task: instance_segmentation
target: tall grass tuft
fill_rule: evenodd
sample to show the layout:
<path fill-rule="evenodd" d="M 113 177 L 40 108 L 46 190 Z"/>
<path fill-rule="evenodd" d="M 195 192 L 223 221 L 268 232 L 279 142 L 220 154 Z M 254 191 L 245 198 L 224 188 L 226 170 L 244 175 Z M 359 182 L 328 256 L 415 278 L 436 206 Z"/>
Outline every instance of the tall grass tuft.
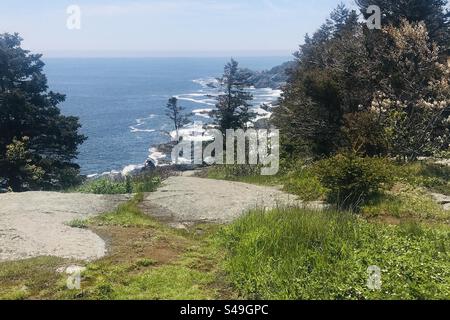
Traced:
<path fill-rule="evenodd" d="M 250 299 L 424 299 L 450 298 L 450 229 L 434 231 L 416 226 L 388 226 L 366 222 L 351 213 L 328 211 L 321 212 L 303 209 L 289 208 L 273 210 L 269 212 L 253 211 L 226 228 L 219 237 L 227 252 L 226 267 L 230 280 L 243 296 Z M 370 290 L 367 286 L 369 266 L 378 266 L 382 271 L 383 290 Z"/>
<path fill-rule="evenodd" d="M 134 177 L 127 177 L 122 179 L 116 180 L 109 178 L 102 178 L 89 181 L 86 182 L 74 191 L 82 193 L 101 194 L 127 194 L 145 192 L 154 192 L 160 186 L 161 182 L 161 178 L 156 175 L 147 174 Z"/>

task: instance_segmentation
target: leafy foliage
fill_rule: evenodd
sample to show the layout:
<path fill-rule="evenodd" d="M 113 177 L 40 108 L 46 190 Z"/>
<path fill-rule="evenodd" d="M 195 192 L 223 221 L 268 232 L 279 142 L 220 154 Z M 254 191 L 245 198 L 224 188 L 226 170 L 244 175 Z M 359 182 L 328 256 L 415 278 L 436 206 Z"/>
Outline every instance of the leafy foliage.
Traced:
<path fill-rule="evenodd" d="M 6 147 L 6 161 L 10 166 L 14 166 L 18 169 L 11 174 L 11 179 L 23 186 L 28 185 L 32 189 L 37 188 L 42 181 L 45 172 L 42 168 L 38 166 L 33 163 L 32 155 L 28 147 L 29 139 L 28 137 L 24 137 L 19 141 L 14 138 L 12 143 Z"/>
<path fill-rule="evenodd" d="M 447 118 L 450 111 L 449 103 L 450 99 L 450 70 L 448 65 L 439 62 L 439 48 L 429 42 L 427 29 L 424 24 L 412 25 L 404 20 L 399 28 L 388 27 L 383 30 L 384 42 L 376 51 L 380 59 L 376 62 L 378 70 L 389 70 L 387 75 L 381 75 L 379 91 L 375 92 L 371 105 L 371 111 L 376 113 L 388 141 L 389 153 L 394 156 L 401 156 L 413 160 L 420 156 L 429 156 L 437 152 L 448 148 L 450 141 L 449 123 Z M 380 76 L 382 72 L 374 73 L 376 77 Z"/>
<path fill-rule="evenodd" d="M 311 154 L 315 156 L 332 155 L 344 149 L 371 156 L 385 155 L 415 160 L 421 156 L 428 156 L 448 149 L 450 143 L 449 126 L 450 107 L 449 66 L 441 60 L 441 49 L 431 40 L 425 23 L 417 23 L 401 20 L 397 25 L 385 25 L 382 31 L 370 31 L 355 19 L 355 13 L 340 5 L 332 14 L 330 19 L 311 37 L 307 36 L 297 55 L 297 68 L 292 74 L 273 119 L 276 126 L 281 129 L 284 150 L 286 155 Z"/>
<path fill-rule="evenodd" d="M 427 28 L 430 32 L 430 40 L 436 43 L 444 49 L 443 52 L 449 49 L 450 31 L 450 16 L 448 10 L 448 0 L 356 0 L 357 3 L 360 8 L 362 13 L 367 17 L 367 8 L 372 5 L 376 5 L 381 8 L 382 16 L 382 24 L 398 26 L 405 20 L 415 23 L 424 22 Z"/>

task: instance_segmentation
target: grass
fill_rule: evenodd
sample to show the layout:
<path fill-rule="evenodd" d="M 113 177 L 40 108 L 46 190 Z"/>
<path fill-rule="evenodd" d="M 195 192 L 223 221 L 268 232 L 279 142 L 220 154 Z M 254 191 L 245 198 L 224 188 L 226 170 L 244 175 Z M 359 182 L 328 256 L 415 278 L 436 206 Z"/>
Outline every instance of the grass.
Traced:
<path fill-rule="evenodd" d="M 84 219 L 75 219 L 67 223 L 66 224 L 66 225 L 72 228 L 85 229 L 89 228 L 88 227 L 88 220 Z"/>
<path fill-rule="evenodd" d="M 44 299 L 53 297 L 59 289 L 61 285 L 61 275 L 56 272 L 57 269 L 65 264 L 69 265 L 71 261 L 53 257 L 40 257 L 21 261 L 7 262 L 0 263 L 0 300 L 18 300 L 29 299 L 39 297 Z"/>
<path fill-rule="evenodd" d="M 260 185 L 275 185 L 280 184 L 281 181 L 280 176 L 263 176 L 260 174 L 261 166 L 239 165 L 221 165 L 219 166 L 215 166 L 204 169 L 199 175 L 201 177 L 211 179 L 222 180 L 235 181 L 239 182 L 255 184 Z"/>
<path fill-rule="evenodd" d="M 298 168 L 297 170 L 290 171 L 285 174 L 282 179 L 284 187 L 283 190 L 287 192 L 299 196 L 300 200 L 309 201 L 324 200 L 327 192 L 326 188 L 322 186 L 319 180 L 309 167 L 302 168 Z"/>
<path fill-rule="evenodd" d="M 418 161 L 412 163 L 404 164 L 392 163 L 395 185 L 393 189 L 375 195 L 362 209 L 362 213 L 368 217 L 391 216 L 398 218 L 408 218 L 446 220 L 450 219 L 450 213 L 446 211 L 430 197 L 429 192 L 441 193 L 445 195 L 450 195 L 450 167 L 448 166 L 431 163 L 427 161 Z M 212 179 L 228 180 L 270 186 L 282 186 L 284 191 L 298 196 L 302 201 L 314 201 L 326 199 L 327 190 L 320 182 L 311 164 L 300 161 L 294 165 L 283 168 L 277 176 L 260 176 L 258 167 L 244 166 L 215 166 L 204 170 L 200 176 Z"/>
<path fill-rule="evenodd" d="M 143 200 L 144 195 L 141 192 L 133 197 L 133 199 L 119 206 L 115 211 L 101 215 L 91 219 L 89 223 L 94 225 L 107 226 L 137 227 L 143 227 L 145 228 L 150 227 L 154 228 L 158 226 L 157 221 L 150 219 L 148 215 L 143 214 L 139 207 L 139 205 Z"/>
<path fill-rule="evenodd" d="M 143 199 L 142 194 L 138 194 L 129 202 L 119 207 L 116 211 L 102 215 L 91 220 L 89 225 L 105 228 L 111 227 L 120 228 L 124 233 L 124 241 L 130 241 L 130 233 L 137 235 L 129 244 L 120 249 L 118 253 L 87 266 L 87 271 L 83 274 L 85 284 L 82 292 L 65 292 L 62 297 L 72 299 L 78 298 L 87 299 L 158 299 L 189 299 L 196 300 L 217 298 L 217 287 L 221 287 L 217 266 L 221 256 L 215 249 L 213 242 L 208 238 L 215 226 L 197 226 L 195 230 L 203 229 L 205 233 L 201 236 L 197 236 L 185 231 L 177 231 L 159 223 L 141 212 L 139 205 Z M 117 261 L 117 257 L 126 253 L 126 258 Z M 130 251 L 135 253 L 130 255 Z"/>
<path fill-rule="evenodd" d="M 415 224 L 396 226 L 368 223 L 348 213 L 336 212 L 317 212 L 300 209 L 279 209 L 266 213 L 254 211 L 225 229 L 221 236 L 222 241 L 228 252 L 226 267 L 230 280 L 241 295 L 250 299 L 432 299 L 450 299 L 450 232 L 448 228 L 434 230 Z M 368 266 L 380 266 L 382 273 L 382 291 L 371 291 L 366 285 L 368 277 Z"/>
<path fill-rule="evenodd" d="M 119 205 L 117 209 L 111 212 L 107 213 L 88 219 L 75 219 L 66 224 L 73 228 L 87 229 L 90 225 L 103 226 L 120 226 L 125 228 L 132 227 L 156 227 L 157 223 L 147 215 L 143 214 L 138 205 L 143 201 L 144 193 L 138 193 L 129 201 L 123 204 Z"/>
<path fill-rule="evenodd" d="M 370 201 L 361 209 L 361 213 L 367 217 L 384 217 L 388 216 L 401 219 L 408 218 L 420 220 L 450 221 L 450 212 L 444 210 L 442 206 L 435 202 L 433 198 L 426 192 L 424 190 L 415 188 L 409 185 L 397 185 L 394 189 L 379 195 Z"/>
<path fill-rule="evenodd" d="M 233 293 L 226 282 L 220 267 L 223 259 L 223 251 L 218 249 L 212 235 L 221 227 L 212 225 L 198 225 L 187 231 L 178 231 L 161 224 L 139 210 L 143 195 L 139 193 L 130 201 L 114 211 L 89 220 L 73 222 L 73 227 L 86 226 L 109 241 L 109 255 L 92 263 L 86 263 L 56 258 L 45 257 L 13 262 L 0 263 L 0 299 L 70 299 L 103 300 L 116 299 L 120 300 L 137 299 L 217 299 L 223 297 L 232 297 Z M 55 271 L 60 268 L 64 268 L 72 264 L 85 266 L 87 270 L 82 273 L 81 290 L 69 290 L 66 286 L 67 275 Z"/>
<path fill-rule="evenodd" d="M 94 294 L 95 298 L 107 299 L 152 300 L 159 300 L 172 299 L 179 300 L 192 299 L 197 300 L 213 298 L 213 293 L 207 291 L 202 287 L 207 285 L 213 280 L 210 275 L 206 276 L 201 272 L 184 267 L 172 265 L 161 268 L 156 268 L 136 275 L 100 281 L 95 284 L 94 291 L 88 292 Z M 124 272 L 117 271 L 115 275 L 123 275 Z M 92 276 L 92 272 L 88 272 L 87 277 Z"/>
<path fill-rule="evenodd" d="M 325 196 L 326 190 L 320 183 L 317 178 L 312 172 L 309 167 L 302 164 L 288 170 L 282 170 L 278 175 L 272 176 L 262 176 L 260 173 L 260 167 L 256 166 L 228 165 L 211 167 L 204 170 L 200 175 L 202 177 L 212 179 L 235 181 L 259 185 L 272 186 L 282 186 L 283 190 L 287 192 L 299 196 L 300 200 L 309 201 L 323 200 Z"/>
<path fill-rule="evenodd" d="M 136 265 L 139 267 L 146 267 L 153 266 L 157 264 L 157 261 L 152 259 L 146 258 L 141 259 L 137 260 Z"/>
<path fill-rule="evenodd" d="M 128 177 L 117 181 L 109 178 L 103 178 L 92 180 L 86 182 L 82 185 L 75 189 L 70 191 L 82 193 L 99 194 L 106 194 L 110 195 L 117 194 L 126 194 L 148 192 L 154 192 L 161 185 L 161 179 L 158 175 L 148 174 L 135 177 Z"/>
<path fill-rule="evenodd" d="M 345 212 L 319 212 L 302 209 L 279 209 L 268 212 L 254 211 L 228 226 L 196 225 L 187 230 L 172 229 L 145 215 L 139 209 L 143 196 L 139 194 L 115 211 L 81 223 L 108 240 L 110 247 L 108 256 L 90 263 L 85 263 L 56 258 L 45 257 L 15 262 L 0 263 L 0 299 L 81 299 L 85 300 L 172 299 L 186 299 L 191 300 L 242 298 L 253 299 L 450 299 L 450 229 L 446 225 L 431 228 L 412 222 L 395 226 L 369 222 Z M 70 290 L 65 287 L 66 275 L 55 272 L 59 268 L 78 263 L 87 268 L 82 275 L 82 289 Z M 367 268 L 374 264 L 382 269 L 382 291 L 372 291 L 367 288 Z"/>
<path fill-rule="evenodd" d="M 398 182 L 392 190 L 388 190 L 365 205 L 358 216 L 346 212 L 330 211 L 320 212 L 297 208 L 277 209 L 267 212 L 255 210 L 228 226 L 196 225 L 186 230 L 174 230 L 141 212 L 144 191 L 138 193 L 129 201 L 111 212 L 86 220 L 73 220 L 67 224 L 75 228 L 88 228 L 108 240 L 109 249 L 108 256 L 90 263 L 47 257 L 43 257 L 14 262 L 0 263 L 0 299 L 105 299 L 186 299 L 191 300 L 240 298 L 255 299 L 450 299 L 450 238 L 449 215 L 428 195 L 427 190 L 442 187 L 446 169 L 430 167 L 424 162 L 398 166 Z M 256 169 L 215 167 L 203 172 L 203 176 L 266 185 L 283 185 L 286 190 L 308 200 L 322 199 L 325 191 L 308 166 L 301 165 L 283 171 L 275 177 L 262 177 L 255 174 Z M 72 264 L 85 266 L 81 290 L 66 289 L 66 275 L 55 271 Z M 366 285 L 369 266 L 379 266 L 382 272 L 382 291 L 370 290 Z M 399 218 L 394 224 L 389 224 L 388 217 Z M 103 187 L 86 188 L 101 191 Z"/>
<path fill-rule="evenodd" d="M 219 271 L 220 262 L 222 258 L 220 251 L 216 250 L 207 233 L 204 237 L 196 238 L 189 234 L 182 234 L 162 226 L 152 230 L 152 238 L 137 237 L 126 247 L 127 252 L 114 253 L 110 256 L 93 263 L 87 265 L 87 270 L 83 273 L 82 290 L 78 291 L 72 291 L 64 290 L 59 297 L 64 299 L 113 300 L 194 300 L 217 299 L 221 297 L 223 292 L 229 290 L 226 285 Z M 130 228 L 126 223 L 123 228 Z M 136 228 L 131 231 L 136 234 Z M 149 245 L 153 249 L 147 250 Z"/>
<path fill-rule="evenodd" d="M 426 161 L 419 161 L 417 162 L 397 166 L 398 170 L 399 179 L 414 186 L 425 188 L 433 192 L 450 195 L 450 166 L 430 163 Z"/>

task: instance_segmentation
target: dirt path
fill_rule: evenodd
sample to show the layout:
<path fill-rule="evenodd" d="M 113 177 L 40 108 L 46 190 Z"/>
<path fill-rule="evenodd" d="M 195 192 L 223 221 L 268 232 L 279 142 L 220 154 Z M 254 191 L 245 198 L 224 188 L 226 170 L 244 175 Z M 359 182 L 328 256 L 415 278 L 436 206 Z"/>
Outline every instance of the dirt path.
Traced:
<path fill-rule="evenodd" d="M 144 211 L 164 220 L 179 222 L 217 222 L 224 223 L 232 221 L 247 211 L 256 207 L 263 208 L 272 208 L 278 205 L 297 205 L 301 203 L 296 197 L 285 193 L 273 187 L 259 186 L 236 182 L 212 180 L 192 177 L 188 175 L 177 177 L 170 177 L 157 192 L 146 195 L 143 206 Z M 319 202 L 310 206 L 315 206 L 320 207 Z"/>
<path fill-rule="evenodd" d="M 40 256 L 53 256 L 83 260 L 92 260 L 103 256 L 106 252 L 105 243 L 99 236 L 88 230 L 72 228 L 64 224 L 75 219 L 84 219 L 96 214 L 109 211 L 116 207 L 121 202 L 127 200 L 129 196 L 106 196 L 41 192 L 29 192 L 25 193 L 4 194 L 0 195 L 0 261 L 16 260 Z"/>

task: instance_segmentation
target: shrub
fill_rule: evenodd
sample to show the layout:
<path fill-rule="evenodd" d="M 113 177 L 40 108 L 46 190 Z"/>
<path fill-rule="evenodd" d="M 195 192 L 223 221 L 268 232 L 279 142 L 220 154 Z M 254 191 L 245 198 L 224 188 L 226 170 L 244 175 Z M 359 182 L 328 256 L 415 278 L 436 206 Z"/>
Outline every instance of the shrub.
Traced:
<path fill-rule="evenodd" d="M 319 180 L 328 190 L 327 195 L 328 201 L 346 209 L 356 209 L 371 197 L 376 194 L 385 186 L 391 183 L 392 179 L 392 166 L 389 160 L 378 158 L 363 158 L 353 154 L 340 154 L 331 158 L 320 161 L 315 164 L 315 171 Z"/>
<path fill-rule="evenodd" d="M 126 183 L 122 181 L 114 181 L 110 179 L 106 178 L 103 178 L 95 180 L 86 182 L 85 184 L 78 188 L 78 192 L 84 193 L 101 194 L 125 194 L 129 192 L 127 192 Z"/>
<path fill-rule="evenodd" d="M 132 179 L 128 179 L 129 188 L 131 189 L 133 193 L 150 192 L 154 192 L 158 188 L 161 183 L 161 179 L 159 176 L 149 175 L 142 175 L 136 177 Z"/>
<path fill-rule="evenodd" d="M 154 192 L 161 183 L 161 177 L 149 174 L 148 174 L 134 177 L 126 177 L 125 179 L 117 180 L 113 180 L 109 178 L 103 178 L 90 181 L 87 182 L 83 185 L 78 188 L 77 191 L 82 193 L 103 194 L 125 194 L 145 192 Z"/>
<path fill-rule="evenodd" d="M 317 177 L 308 166 L 303 168 L 300 168 L 293 171 L 289 172 L 283 180 L 284 182 L 284 190 L 288 192 L 299 196 L 301 200 L 308 201 L 313 201 L 322 199 L 326 193 L 326 189 L 322 185 Z"/>
<path fill-rule="evenodd" d="M 386 154 L 387 149 L 386 142 L 386 137 L 375 113 L 368 111 L 370 112 L 363 112 L 351 113 L 344 116 L 344 124 L 342 131 L 347 142 L 348 147 L 350 147 L 352 151 L 366 155 L 382 154 Z"/>

